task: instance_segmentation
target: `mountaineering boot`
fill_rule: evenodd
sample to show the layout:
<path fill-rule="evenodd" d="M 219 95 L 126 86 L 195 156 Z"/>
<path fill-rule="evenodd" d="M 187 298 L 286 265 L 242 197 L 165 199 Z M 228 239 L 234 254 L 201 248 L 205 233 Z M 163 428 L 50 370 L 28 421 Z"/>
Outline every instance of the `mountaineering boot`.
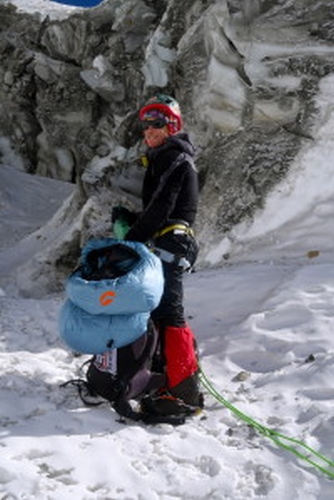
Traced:
<path fill-rule="evenodd" d="M 194 415 L 198 411 L 198 407 L 187 404 L 182 400 L 172 395 L 166 391 L 166 392 L 157 393 L 143 397 L 141 401 L 141 411 L 146 414 L 161 415 L 182 415 L 187 416 Z"/>
<path fill-rule="evenodd" d="M 196 407 L 198 410 L 204 408 L 204 399 L 203 395 L 199 390 L 199 385 L 198 374 L 197 372 L 192 375 L 188 377 L 178 384 L 169 390 L 170 394 L 176 398 L 183 401 L 186 404 L 192 407 Z"/>
<path fill-rule="evenodd" d="M 203 409 L 204 403 L 203 395 L 199 391 L 195 380 L 195 376 L 192 376 L 182 382 L 176 387 L 167 391 L 162 391 L 146 396 L 142 399 L 140 404 L 142 413 L 146 415 L 177 415 L 187 417 L 198 414 Z M 196 390 L 194 388 L 196 383 Z"/>
<path fill-rule="evenodd" d="M 163 332 L 163 351 L 166 367 L 167 385 L 166 389 L 157 392 L 143 398 L 141 402 L 141 410 L 144 414 L 159 415 L 182 415 L 185 417 L 197 414 L 204 407 L 204 399 L 199 390 L 198 371 L 198 364 L 194 336 L 189 326 L 185 325 L 184 327 L 180 327 L 166 326 Z"/>
<path fill-rule="evenodd" d="M 203 394 L 199 391 L 198 382 L 198 376 L 196 372 L 195 374 L 185 379 L 176 386 L 168 390 L 160 390 L 153 394 L 144 397 L 141 401 L 141 411 L 144 413 L 148 413 L 158 415 L 180 415 L 189 416 L 197 414 L 204 408 L 204 401 Z"/>

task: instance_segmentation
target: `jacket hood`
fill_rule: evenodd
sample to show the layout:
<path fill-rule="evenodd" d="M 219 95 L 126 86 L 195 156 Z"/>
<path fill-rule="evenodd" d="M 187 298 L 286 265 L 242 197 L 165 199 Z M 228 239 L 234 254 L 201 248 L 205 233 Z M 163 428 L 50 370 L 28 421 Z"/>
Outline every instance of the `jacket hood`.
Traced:
<path fill-rule="evenodd" d="M 188 153 L 190 156 L 194 157 L 195 153 L 195 149 L 190 139 L 188 133 L 183 132 L 168 137 L 168 138 L 164 144 L 156 148 L 152 148 L 148 150 L 148 154 L 149 158 L 153 158 L 165 151 L 171 151 L 171 150 Z"/>
<path fill-rule="evenodd" d="M 194 146 L 191 141 L 188 134 L 183 132 L 175 135 L 170 136 L 166 142 L 166 146 L 175 148 L 176 149 L 180 149 L 180 151 L 188 153 L 189 155 L 194 156 L 195 154 L 195 150 Z"/>

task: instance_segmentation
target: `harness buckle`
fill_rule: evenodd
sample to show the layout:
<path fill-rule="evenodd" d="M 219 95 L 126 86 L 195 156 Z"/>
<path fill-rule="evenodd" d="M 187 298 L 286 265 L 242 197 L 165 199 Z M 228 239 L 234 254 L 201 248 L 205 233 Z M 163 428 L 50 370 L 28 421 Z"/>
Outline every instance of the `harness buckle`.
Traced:
<path fill-rule="evenodd" d="M 155 247 L 153 248 L 152 249 L 153 253 L 163 261 L 169 263 L 174 264 L 180 267 L 185 271 L 190 270 L 191 266 L 190 262 L 184 257 L 180 257 L 174 254 L 173 253 L 163 249 L 161 248 Z"/>
<path fill-rule="evenodd" d="M 180 223 L 176 223 L 168 226 L 158 231 L 153 235 L 153 239 L 156 239 L 170 232 L 172 232 L 175 234 L 188 234 L 194 237 L 194 233 L 191 227 L 190 227 L 185 224 Z"/>

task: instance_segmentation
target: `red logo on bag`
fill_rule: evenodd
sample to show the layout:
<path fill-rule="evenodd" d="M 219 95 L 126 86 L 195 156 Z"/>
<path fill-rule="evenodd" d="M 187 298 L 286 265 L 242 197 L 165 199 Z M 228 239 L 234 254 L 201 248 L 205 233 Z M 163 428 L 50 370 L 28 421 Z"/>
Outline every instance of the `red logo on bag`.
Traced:
<path fill-rule="evenodd" d="M 112 303 L 116 294 L 114 291 L 106 291 L 101 295 L 99 299 L 100 303 L 102 306 L 106 306 Z"/>

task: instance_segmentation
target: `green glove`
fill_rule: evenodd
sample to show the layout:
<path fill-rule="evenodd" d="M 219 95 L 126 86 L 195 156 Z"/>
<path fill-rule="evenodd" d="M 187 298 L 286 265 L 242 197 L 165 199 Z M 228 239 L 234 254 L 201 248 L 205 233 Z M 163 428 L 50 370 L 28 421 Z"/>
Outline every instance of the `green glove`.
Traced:
<path fill-rule="evenodd" d="M 122 219 L 116 219 L 113 224 L 112 228 L 114 237 L 117 239 L 122 240 L 124 239 L 126 235 L 130 228 L 129 224 L 124 220 Z"/>

